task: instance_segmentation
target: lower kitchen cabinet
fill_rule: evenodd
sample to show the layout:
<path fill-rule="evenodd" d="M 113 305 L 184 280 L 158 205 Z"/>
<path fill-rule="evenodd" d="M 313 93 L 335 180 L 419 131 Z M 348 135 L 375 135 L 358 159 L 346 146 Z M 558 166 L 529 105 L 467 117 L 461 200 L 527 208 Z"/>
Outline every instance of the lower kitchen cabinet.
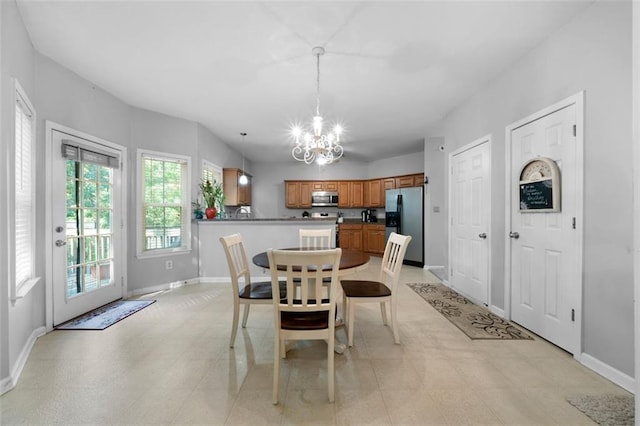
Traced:
<path fill-rule="evenodd" d="M 380 255 L 383 255 L 385 248 L 385 241 L 386 237 L 385 232 L 385 224 L 363 224 L 363 250 L 368 253 Z"/>
<path fill-rule="evenodd" d="M 363 224 L 340 224 L 339 227 L 339 240 L 340 248 L 345 249 L 349 249 L 361 251 L 363 250 Z"/>

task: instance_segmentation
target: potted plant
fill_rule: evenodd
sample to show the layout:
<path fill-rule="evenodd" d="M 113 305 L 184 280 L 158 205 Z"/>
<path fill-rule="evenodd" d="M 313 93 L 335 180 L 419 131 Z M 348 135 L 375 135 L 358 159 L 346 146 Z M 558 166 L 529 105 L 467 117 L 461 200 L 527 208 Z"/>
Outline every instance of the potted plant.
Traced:
<path fill-rule="evenodd" d="M 204 215 L 204 211 L 203 211 L 201 199 L 199 197 L 194 201 L 192 201 L 192 207 L 195 218 L 196 219 L 203 219 Z"/>
<path fill-rule="evenodd" d="M 204 202 L 206 207 L 205 212 L 207 219 L 211 219 L 215 218 L 218 210 L 222 211 L 224 204 L 224 194 L 222 184 L 217 182 L 214 179 L 213 183 L 209 180 L 204 180 L 199 185 L 202 193 Z"/>

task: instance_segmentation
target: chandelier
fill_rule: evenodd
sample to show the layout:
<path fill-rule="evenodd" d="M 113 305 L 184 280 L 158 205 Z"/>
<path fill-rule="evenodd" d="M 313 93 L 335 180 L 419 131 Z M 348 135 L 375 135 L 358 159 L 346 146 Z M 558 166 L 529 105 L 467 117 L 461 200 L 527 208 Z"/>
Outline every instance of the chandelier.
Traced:
<path fill-rule="evenodd" d="M 294 127 L 291 132 L 295 138 L 295 145 L 292 150 L 292 154 L 293 158 L 299 161 L 303 161 L 307 164 L 311 164 L 315 162 L 321 165 L 325 164 L 329 164 L 343 156 L 343 148 L 340 143 L 340 135 L 343 129 L 338 125 L 331 131 L 323 134 L 322 123 L 323 119 L 320 113 L 320 58 L 325 52 L 324 48 L 320 47 L 314 47 L 311 52 L 316 56 L 317 62 L 317 82 L 316 105 L 316 114 L 313 119 L 312 128 L 312 132 L 304 132 L 300 127 Z"/>

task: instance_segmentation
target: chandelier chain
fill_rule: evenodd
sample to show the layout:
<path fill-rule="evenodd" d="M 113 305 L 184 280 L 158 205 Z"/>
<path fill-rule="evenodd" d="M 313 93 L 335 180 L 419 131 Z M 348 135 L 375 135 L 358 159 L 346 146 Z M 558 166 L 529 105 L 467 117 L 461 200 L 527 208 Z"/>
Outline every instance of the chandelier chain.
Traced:
<path fill-rule="evenodd" d="M 320 103 L 320 53 L 316 54 L 317 60 L 317 80 L 316 109 L 316 115 L 320 116 L 320 109 L 319 111 Z"/>

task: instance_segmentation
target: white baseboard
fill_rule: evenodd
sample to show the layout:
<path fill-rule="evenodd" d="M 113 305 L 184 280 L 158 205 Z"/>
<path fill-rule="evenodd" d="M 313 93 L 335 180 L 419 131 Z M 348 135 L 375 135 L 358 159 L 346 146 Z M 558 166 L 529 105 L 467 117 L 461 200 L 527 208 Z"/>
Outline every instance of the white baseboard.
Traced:
<path fill-rule="evenodd" d="M 505 311 L 501 308 L 498 307 L 494 305 L 491 305 L 489 309 L 490 309 L 490 311 L 501 318 L 505 319 Z"/>
<path fill-rule="evenodd" d="M 583 365 L 609 380 L 633 394 L 635 394 L 635 382 L 634 378 L 629 376 L 622 372 L 583 352 L 576 359 Z"/>
<path fill-rule="evenodd" d="M 0 395 L 4 394 L 15 387 L 26 363 L 37 338 L 46 334 L 46 327 L 39 327 L 32 331 L 32 332 L 21 351 L 15 364 L 12 369 L 10 377 L 5 378 L 0 381 Z"/>
<path fill-rule="evenodd" d="M 423 269 L 429 270 L 432 269 L 441 268 L 445 268 L 445 266 L 443 265 L 424 265 Z"/>
<path fill-rule="evenodd" d="M 139 296 L 141 295 L 158 292 L 180 287 L 184 285 L 188 285 L 197 284 L 203 281 L 199 278 L 191 278 L 193 279 L 184 280 L 161 284 L 140 288 L 135 289 L 127 292 L 127 297 Z"/>

